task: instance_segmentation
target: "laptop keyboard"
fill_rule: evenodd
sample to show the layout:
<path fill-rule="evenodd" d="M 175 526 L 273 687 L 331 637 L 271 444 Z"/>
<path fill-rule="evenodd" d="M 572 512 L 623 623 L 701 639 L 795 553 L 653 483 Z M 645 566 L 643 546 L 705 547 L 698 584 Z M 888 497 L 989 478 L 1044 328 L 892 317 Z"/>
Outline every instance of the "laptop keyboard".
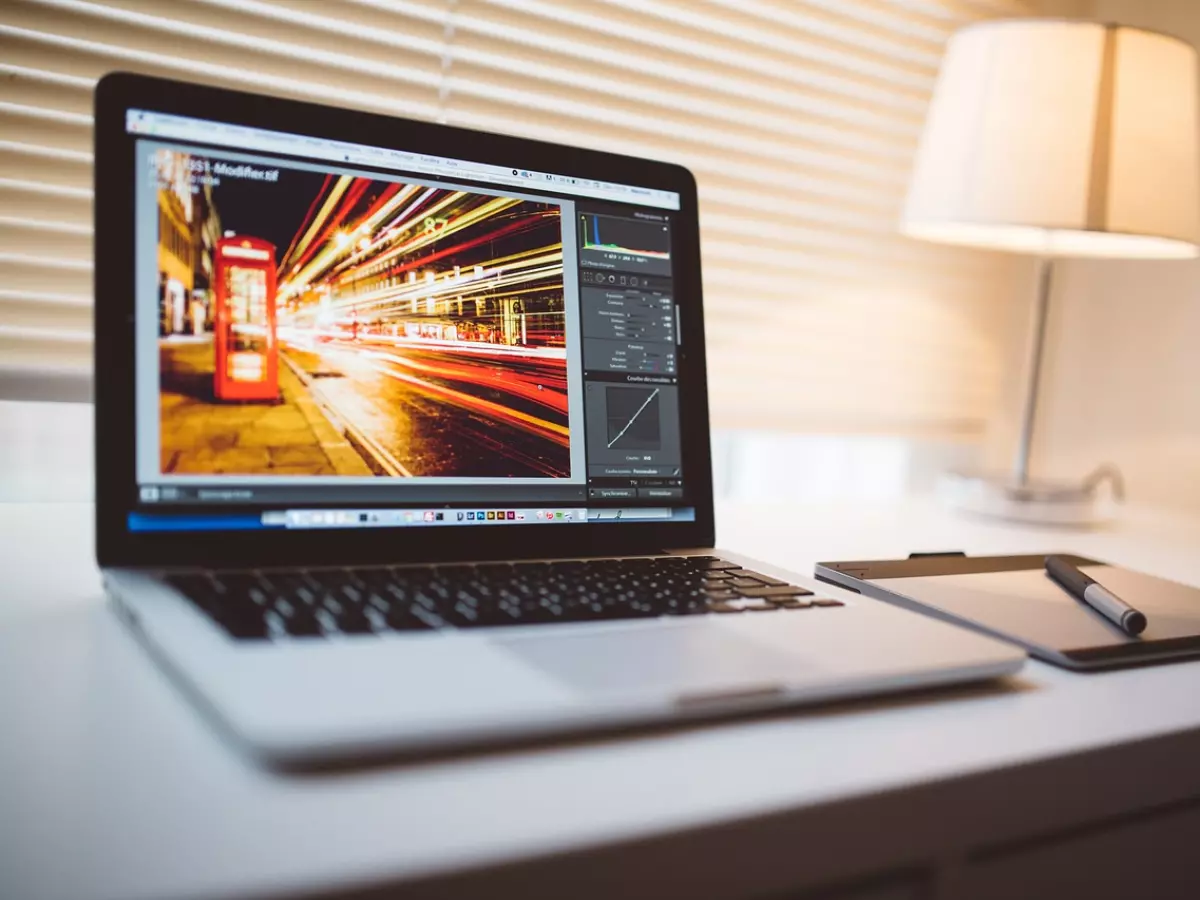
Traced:
<path fill-rule="evenodd" d="M 166 575 L 166 580 L 238 639 L 269 639 L 502 626 L 805 609 L 843 606 L 839 600 L 813 597 L 811 591 L 711 556 L 692 556 L 408 567 L 218 571 Z"/>

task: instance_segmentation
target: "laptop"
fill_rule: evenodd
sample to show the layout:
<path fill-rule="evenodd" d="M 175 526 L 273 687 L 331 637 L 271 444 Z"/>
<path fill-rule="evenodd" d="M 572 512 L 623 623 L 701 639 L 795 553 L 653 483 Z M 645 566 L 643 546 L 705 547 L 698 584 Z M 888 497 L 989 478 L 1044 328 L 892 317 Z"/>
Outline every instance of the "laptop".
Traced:
<path fill-rule="evenodd" d="M 710 716 L 1006 675 L 1022 665 L 1023 653 L 993 639 L 869 600 L 830 595 L 812 580 L 715 548 L 696 182 L 679 166 L 499 135 L 124 74 L 110 74 L 96 88 L 95 214 L 97 555 L 114 607 L 190 698 L 259 758 L 283 767 Z"/>

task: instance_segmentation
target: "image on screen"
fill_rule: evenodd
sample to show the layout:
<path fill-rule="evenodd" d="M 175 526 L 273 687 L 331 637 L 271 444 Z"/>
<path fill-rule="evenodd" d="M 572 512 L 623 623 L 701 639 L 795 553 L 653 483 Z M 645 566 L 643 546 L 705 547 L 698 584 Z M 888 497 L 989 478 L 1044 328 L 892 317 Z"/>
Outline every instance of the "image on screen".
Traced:
<path fill-rule="evenodd" d="M 571 475 L 561 206 L 550 202 L 282 166 L 240 163 L 188 151 L 159 148 L 153 152 L 157 211 L 159 467 L 161 475 L 344 476 L 507 478 L 564 478 Z M 658 407 L 641 411 L 620 441 L 647 441 Z"/>

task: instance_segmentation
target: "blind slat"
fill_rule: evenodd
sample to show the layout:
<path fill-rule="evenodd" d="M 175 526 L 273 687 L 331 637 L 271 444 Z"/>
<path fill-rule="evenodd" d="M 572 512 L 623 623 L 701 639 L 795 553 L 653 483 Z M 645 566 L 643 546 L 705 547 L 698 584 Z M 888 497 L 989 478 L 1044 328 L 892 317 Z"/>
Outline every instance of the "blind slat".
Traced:
<path fill-rule="evenodd" d="M 755 152 L 756 138 L 773 144 L 786 138 L 791 146 L 830 147 L 887 163 L 898 158 L 907 163 L 910 154 L 905 143 L 899 151 L 884 135 L 907 137 L 914 145 L 919 132 L 917 121 L 898 121 L 871 129 L 848 121 L 846 117 L 828 118 L 828 104 L 809 96 L 804 103 L 793 94 L 763 90 L 753 92 L 753 97 L 726 97 L 703 85 L 667 83 L 633 73 L 627 68 L 609 64 L 601 72 L 599 64 L 582 65 L 570 60 L 542 57 L 529 63 L 513 55 L 511 48 L 499 47 L 495 36 L 462 35 L 450 54 L 456 75 L 484 84 L 501 76 L 508 87 L 519 88 L 533 97 L 542 92 L 565 108 L 591 108 L 622 124 L 631 110 L 645 110 L 644 115 L 660 116 L 665 112 L 671 120 L 689 121 L 708 127 L 740 126 L 745 136 L 741 150 Z M 799 107 L 813 110 L 803 123 L 781 113 L 794 113 Z"/>
<path fill-rule="evenodd" d="M 787 143 L 775 137 L 730 130 L 686 120 L 683 116 L 635 112 L 629 105 L 587 103 L 575 98 L 522 90 L 512 83 L 500 85 L 461 66 L 449 80 L 450 90 L 460 98 L 455 108 L 474 107 L 485 113 L 505 106 L 524 111 L 520 126 L 535 125 L 562 130 L 586 129 L 605 130 L 608 141 L 642 146 L 661 159 L 687 155 L 693 159 L 708 158 L 710 168 L 728 168 L 728 154 L 732 152 L 760 166 L 786 166 L 788 170 L 802 170 L 832 178 L 842 178 L 865 187 L 873 183 L 894 186 L 906 183 L 911 149 L 906 143 L 901 153 L 876 155 L 865 159 L 843 149 L 818 147 L 812 141 Z M 777 172 L 766 176 L 777 181 L 782 175 Z"/>
<path fill-rule="evenodd" d="M 705 265 L 704 283 L 707 297 L 714 298 L 706 314 L 717 315 L 732 309 L 732 315 L 755 313 L 766 321 L 786 310 L 793 300 L 807 297 L 836 305 L 837 293 L 829 288 L 849 285 L 872 288 L 875 296 L 884 297 L 897 291 L 897 282 L 902 274 L 908 281 L 904 293 L 932 296 L 944 303 L 946 297 L 961 297 L 968 292 L 980 295 L 988 305 L 1008 306 L 1000 294 L 991 292 L 985 294 L 977 289 L 982 279 L 971 276 L 957 277 L 947 274 L 915 276 L 911 271 L 901 274 L 890 268 L 878 273 L 873 267 L 857 263 L 796 265 L 792 272 L 797 277 L 751 271 L 727 260 L 714 259 L 712 265 Z M 838 312 L 852 321 L 844 309 Z M 962 303 L 951 304 L 957 308 Z"/>
<path fill-rule="evenodd" d="M 394 96 L 394 91 L 374 94 L 361 90 L 356 79 L 348 76 L 340 80 L 350 87 L 339 87 L 334 80 L 311 81 L 295 76 L 305 72 L 301 63 L 281 64 L 274 61 L 255 69 L 237 65 L 233 62 L 212 64 L 197 56 L 186 57 L 159 52 L 134 45 L 127 46 L 4 24 L 0 26 L 0 47 L 9 61 L 20 62 L 27 60 L 38 66 L 66 66 L 71 73 L 91 76 L 94 81 L 106 72 L 118 69 L 180 80 L 198 81 L 220 87 L 273 93 L 283 97 L 370 109 L 411 117 L 431 117 L 437 108 L 432 88 L 427 90 L 428 98 Z M 244 56 L 233 54 L 231 60 L 245 64 Z"/>
<path fill-rule="evenodd" d="M 708 185 L 736 190 L 760 189 L 763 196 L 778 202 L 781 185 L 807 191 L 812 195 L 865 207 L 886 208 L 889 214 L 898 205 L 895 199 L 902 189 L 902 178 L 885 185 L 860 184 L 851 178 L 837 180 L 825 175 L 779 164 L 769 165 L 750 159 L 731 166 L 728 156 L 663 139 L 650 140 L 638 134 L 623 140 L 613 133 L 616 129 L 590 129 L 587 145 L 594 148 L 666 160 L 686 166 Z M 568 122 L 530 114 L 522 107 L 477 100 L 473 97 L 460 97 L 444 117 L 448 123 L 475 129 L 522 135 L 555 142 L 569 142 L 582 131 Z"/>
<path fill-rule="evenodd" d="M 18 104 L 0 101 L 0 134 L 19 134 L 27 143 L 49 146 L 58 149 L 76 152 L 86 152 L 91 145 L 91 117 L 81 114 L 39 109 Z"/>
<path fill-rule="evenodd" d="M 92 268 L 90 260 L 70 259 L 51 256 L 4 252 L 0 256 L 0 284 L 7 290 L 23 296 L 32 294 L 47 293 L 58 295 L 79 295 L 90 296 L 92 289 Z M 0 310 L 6 309 L 6 305 L 0 305 Z"/>
<path fill-rule="evenodd" d="M 923 107 L 922 93 L 932 89 L 932 74 L 920 84 L 908 85 L 892 70 L 889 76 L 864 74 L 858 63 L 831 72 L 829 53 L 822 54 L 824 65 L 802 65 L 793 54 L 803 54 L 803 47 L 793 45 L 789 50 L 772 52 L 758 43 L 743 43 L 725 34 L 719 26 L 699 40 L 683 31 L 655 25 L 653 14 L 673 15 L 677 18 L 692 18 L 691 4 L 642 4 L 623 15 L 611 5 L 606 5 L 601 13 L 590 13 L 597 5 L 580 6 L 554 3 L 549 0 L 487 0 L 496 5 L 523 14 L 533 21 L 562 24 L 592 33 L 615 36 L 627 46 L 639 44 L 650 50 L 674 52 L 706 67 L 717 66 L 796 85 L 820 89 L 854 102 L 894 104 L 918 111 Z M 475 3 L 465 1 L 459 5 L 459 16 L 471 15 Z"/>
<path fill-rule="evenodd" d="M 19 385 L 22 376 L 32 372 L 33 377 L 63 375 L 71 377 L 70 386 L 79 385 L 91 370 L 92 337 L 90 328 L 69 332 L 49 327 L 31 327 L 0 324 L 0 374 L 10 374 Z M 8 394 L 7 386 L 0 383 L 0 392 Z"/>
<path fill-rule="evenodd" d="M 489 7 L 482 7 L 478 16 L 457 19 L 465 24 L 456 29 L 454 43 L 446 52 L 453 57 L 506 72 L 547 73 L 552 83 L 558 83 L 556 72 L 583 73 L 573 81 L 587 94 L 609 92 L 610 77 L 618 87 L 623 81 L 633 84 L 638 92 L 649 89 L 651 101 L 656 90 L 678 98 L 672 108 L 689 105 L 695 99 L 706 104 L 747 103 L 751 108 L 766 107 L 777 113 L 805 113 L 815 126 L 832 125 L 851 131 L 907 134 L 915 139 L 920 129 L 922 107 L 830 102 L 828 94 L 811 85 L 793 86 L 766 75 L 749 75 L 722 66 L 706 67 L 686 59 L 676 62 L 670 57 L 640 57 L 625 43 L 615 40 L 611 48 L 594 35 L 546 33 L 518 26 Z"/>
<path fill-rule="evenodd" d="M 830 67 L 848 65 L 860 76 L 870 76 L 889 83 L 897 82 L 921 90 L 930 89 L 940 57 L 937 48 L 922 46 L 897 33 L 882 37 L 860 28 L 850 29 L 824 16 L 785 8 L 768 8 L 750 1 L 734 4 L 676 4 L 654 0 L 600 0 L 605 4 L 656 17 L 707 35 L 719 35 L 746 45 L 780 53 L 788 57 Z"/>
<path fill-rule="evenodd" d="M 91 343 L 92 314 L 90 305 L 83 305 L 73 302 L 62 302 L 56 299 L 59 295 L 41 295 L 31 292 L 23 296 L 18 291 L 6 291 L 0 294 L 0 327 L 41 329 L 44 339 L 55 333 L 62 333 L 64 341 L 77 345 L 81 344 L 80 336 L 85 339 L 82 343 Z"/>
<path fill-rule="evenodd" d="M 766 2 L 757 1 L 752 6 L 766 9 L 765 17 L 781 13 L 788 14 L 796 11 L 798 5 L 805 9 L 811 9 L 843 21 L 851 26 L 869 28 L 886 35 L 904 35 L 939 53 L 945 36 L 943 30 L 929 25 L 886 0 L 863 0 L 853 3 L 847 3 L 842 0 L 770 0 Z M 742 7 L 742 0 L 710 0 L 728 6 Z"/>
<path fill-rule="evenodd" d="M 20 66 L 6 61 L 0 63 L 0 77 L 6 85 L 5 101 L 13 104 L 39 109 L 48 113 L 59 112 L 87 115 L 91 113 L 91 93 L 94 86 L 94 79 L 86 78 Z"/>
<path fill-rule="evenodd" d="M 48 246 L 54 247 L 54 257 L 69 260 L 82 260 L 90 264 L 92 253 L 92 229 L 90 225 L 7 215 L 0 215 L 0 246 L 4 246 L 6 252 L 16 257 L 27 257 L 40 258 L 37 254 L 45 252 Z"/>
<path fill-rule="evenodd" d="M 974 254 L 943 263 L 939 248 L 932 246 L 917 246 L 874 222 L 860 228 L 822 221 L 809 222 L 799 215 L 764 216 L 760 217 L 723 213 L 714 210 L 705 216 L 702 233 L 707 237 L 731 240 L 751 239 L 760 246 L 795 250 L 799 246 L 815 248 L 844 249 L 864 248 L 864 261 L 868 261 L 880 253 L 928 265 L 933 264 L 947 270 L 967 269 L 973 271 L 985 270 L 998 259 L 994 254 Z"/>
<path fill-rule="evenodd" d="M 313 80 L 361 94 L 375 90 L 401 91 L 410 84 L 418 91 L 435 87 L 438 77 L 438 63 L 431 53 L 416 53 L 399 63 L 363 60 L 356 54 L 323 49 L 319 46 L 285 41 L 269 36 L 270 29 L 252 27 L 253 19 L 241 23 L 248 33 L 206 25 L 198 16 L 177 19 L 142 11 L 140 4 L 112 6 L 78 0 L 26 0 L 13 6 L 15 24 L 40 29 L 51 24 L 56 35 L 122 48 L 150 59 L 179 58 L 191 64 L 202 63 L 205 68 L 237 70 L 245 66 L 248 52 L 254 58 L 254 72 L 289 79 L 299 70 L 321 76 Z M 164 40 L 174 53 L 163 54 Z"/>
<path fill-rule="evenodd" d="M 54 184 L 70 188 L 90 190 L 92 182 L 91 173 L 91 154 L 23 144 L 0 140 L 0 179 L 16 180 L 21 179 Z"/>

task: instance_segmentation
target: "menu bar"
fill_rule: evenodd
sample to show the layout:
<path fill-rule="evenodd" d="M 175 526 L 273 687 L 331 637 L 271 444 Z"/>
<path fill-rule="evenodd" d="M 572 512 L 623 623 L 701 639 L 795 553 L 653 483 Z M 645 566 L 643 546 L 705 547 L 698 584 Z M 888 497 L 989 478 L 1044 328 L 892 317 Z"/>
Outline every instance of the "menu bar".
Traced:
<path fill-rule="evenodd" d="M 188 141 L 246 151 L 256 151 L 361 165 L 473 181 L 522 187 L 531 190 L 541 188 L 552 192 L 676 210 L 680 208 L 679 193 L 557 174 L 507 167 L 378 147 L 134 109 L 127 110 L 127 132 L 149 137 Z"/>

